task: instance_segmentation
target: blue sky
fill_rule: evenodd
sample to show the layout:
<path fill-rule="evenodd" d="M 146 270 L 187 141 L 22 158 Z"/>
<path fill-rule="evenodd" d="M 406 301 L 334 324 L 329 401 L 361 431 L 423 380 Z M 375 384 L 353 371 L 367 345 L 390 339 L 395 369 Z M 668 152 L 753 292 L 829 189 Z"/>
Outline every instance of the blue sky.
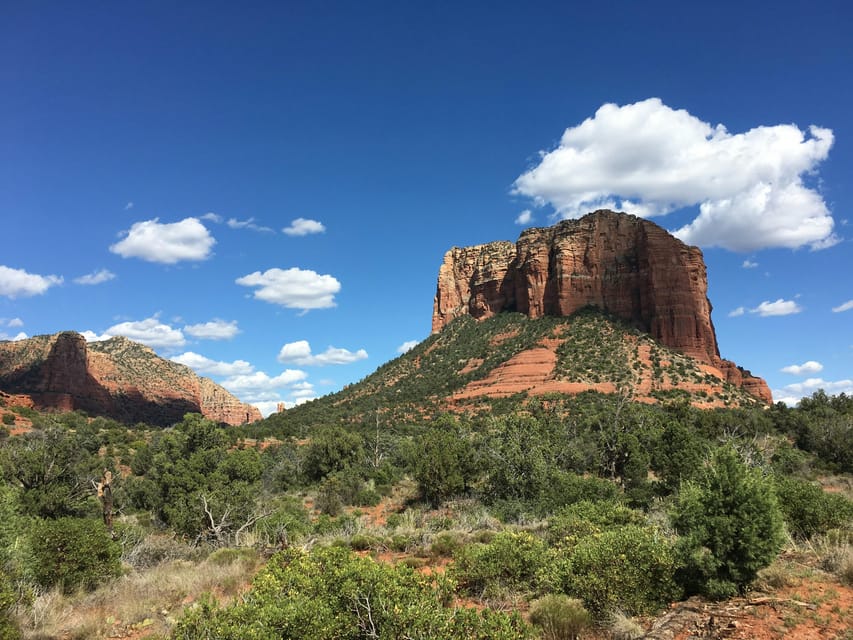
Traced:
<path fill-rule="evenodd" d="M 280 400 L 290 403 L 331 392 L 370 373 L 410 342 L 428 337 L 437 270 L 448 248 L 515 238 L 526 225 L 547 225 L 607 203 L 642 214 L 704 249 L 721 354 L 767 379 L 777 399 L 792 400 L 817 388 L 853 393 L 853 227 L 851 219 L 853 11 L 846 2 L 716 2 L 505 3 L 501 2 L 75 3 L 29 2 L 0 6 L 0 340 L 77 329 L 93 338 L 120 333 L 147 342 L 160 354 L 189 364 L 268 412 Z"/>

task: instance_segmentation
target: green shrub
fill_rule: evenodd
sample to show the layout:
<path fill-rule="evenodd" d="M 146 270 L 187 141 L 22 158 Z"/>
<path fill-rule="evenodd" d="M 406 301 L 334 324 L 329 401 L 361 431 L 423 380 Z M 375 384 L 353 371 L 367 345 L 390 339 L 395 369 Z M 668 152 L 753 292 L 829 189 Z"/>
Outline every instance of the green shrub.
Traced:
<path fill-rule="evenodd" d="M 581 501 L 558 510 L 548 521 L 548 539 L 551 544 L 559 544 L 563 546 L 572 546 L 585 536 L 600 532 L 611 527 L 632 524 L 643 524 L 646 519 L 642 513 L 631 509 L 617 502 L 597 502 Z"/>
<path fill-rule="evenodd" d="M 46 588 L 59 586 L 66 594 L 80 587 L 91 589 L 108 579 L 120 575 L 121 571 L 120 557 L 121 547 L 111 539 L 101 521 L 68 517 L 42 521 L 34 524 L 29 543 L 33 564 L 28 568 L 36 582 Z"/>
<path fill-rule="evenodd" d="M 366 551 L 379 546 L 380 540 L 374 536 L 366 534 L 354 534 L 350 540 L 350 547 L 355 550 L 360 551 Z"/>
<path fill-rule="evenodd" d="M 15 422 L 15 415 L 12 413 L 5 413 L 2 418 L 2 423 L 5 425 L 13 425 Z"/>
<path fill-rule="evenodd" d="M 672 543 L 654 529 L 630 524 L 594 534 L 578 540 L 563 568 L 562 584 L 566 593 L 581 598 L 596 617 L 602 618 L 618 609 L 634 615 L 654 613 L 681 593 L 673 579 L 676 562 Z"/>
<path fill-rule="evenodd" d="M 430 553 L 434 556 L 451 556 L 462 544 L 461 535 L 453 532 L 442 532 L 436 536 L 430 547 Z"/>
<path fill-rule="evenodd" d="M 592 616 L 584 607 L 582 601 L 559 594 L 552 594 L 535 601 L 530 605 L 530 621 L 541 629 L 543 640 L 575 640 L 580 637 L 581 633 L 592 625 Z"/>
<path fill-rule="evenodd" d="M 449 569 L 450 575 L 457 580 L 460 588 L 469 595 L 487 598 L 502 597 L 512 592 L 523 592 L 536 591 L 539 586 L 541 573 L 547 560 L 547 550 L 543 541 L 526 532 L 505 531 L 497 534 L 489 544 L 474 543 L 460 548 L 454 556 L 455 563 Z"/>
<path fill-rule="evenodd" d="M 853 502 L 841 495 L 827 493 L 820 486 L 801 479 L 777 476 L 774 480 L 774 485 L 779 504 L 789 531 L 794 535 L 801 538 L 809 538 L 816 534 L 823 534 L 831 529 L 849 525 L 853 517 Z"/>
<path fill-rule="evenodd" d="M 678 553 L 682 567 L 678 572 L 678 579 L 689 594 L 701 593 L 714 598 L 725 598 L 745 589 L 760 569 L 770 564 L 781 547 L 783 530 L 782 517 L 771 482 L 760 470 L 747 467 L 732 447 L 724 447 L 716 451 L 697 482 L 682 485 L 672 516 L 674 526 L 680 535 Z"/>
<path fill-rule="evenodd" d="M 172 634 L 175 640 L 207 639 L 238 640 L 245 638 L 274 638 L 284 640 L 326 640 L 330 638 L 440 638 L 448 640 L 513 640 L 533 637 L 531 628 L 517 616 L 496 612 L 448 608 L 452 598 L 452 584 L 443 578 L 426 577 L 403 565 L 389 565 L 353 555 L 348 549 L 327 546 L 309 552 L 292 548 L 275 555 L 254 579 L 252 589 L 238 602 L 226 608 L 219 608 L 210 600 L 203 601 L 188 612 Z"/>

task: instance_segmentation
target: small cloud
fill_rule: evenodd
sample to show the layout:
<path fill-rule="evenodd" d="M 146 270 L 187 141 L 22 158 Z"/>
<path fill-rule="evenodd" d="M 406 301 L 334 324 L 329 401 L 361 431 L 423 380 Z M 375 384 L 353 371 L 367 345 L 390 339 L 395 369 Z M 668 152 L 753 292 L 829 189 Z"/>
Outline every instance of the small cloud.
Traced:
<path fill-rule="evenodd" d="M 401 354 L 405 353 L 409 351 L 419 344 L 419 341 L 415 340 L 406 341 L 399 346 L 396 351 Z"/>
<path fill-rule="evenodd" d="M 741 306 L 733 310 L 728 313 L 728 317 L 737 317 L 742 316 L 744 315 L 746 311 L 745 307 Z"/>
<path fill-rule="evenodd" d="M 28 338 L 28 335 L 24 332 L 20 332 L 13 336 L 8 335 L 4 332 L 0 332 L 0 341 L 12 341 L 12 342 L 24 340 Z"/>
<path fill-rule="evenodd" d="M 84 285 L 96 285 L 115 279 L 116 275 L 112 272 L 106 269 L 102 269 L 79 277 L 73 280 L 74 283 Z"/>
<path fill-rule="evenodd" d="M 853 309 L 853 300 L 848 300 L 850 301 L 845 302 L 838 306 L 832 308 L 832 311 L 836 313 L 844 312 Z"/>
<path fill-rule="evenodd" d="M 527 209 L 519 214 L 515 219 L 515 223 L 519 225 L 527 225 L 533 220 L 533 216 L 531 210 Z"/>
<path fill-rule="evenodd" d="M 248 362 L 241 360 L 237 360 L 230 363 L 219 361 L 215 361 L 194 352 L 187 352 L 171 358 L 172 361 L 188 366 L 196 372 L 202 375 L 229 376 L 237 376 L 250 374 L 254 371 L 254 367 Z"/>
<path fill-rule="evenodd" d="M 790 365 L 782 368 L 780 371 L 794 375 L 800 375 L 820 372 L 823 368 L 822 364 L 816 361 L 808 361 L 800 365 Z"/>
<path fill-rule="evenodd" d="M 214 223 L 221 224 L 223 221 L 223 217 L 218 214 L 212 212 L 208 212 L 200 217 L 201 220 L 209 221 Z"/>
<path fill-rule="evenodd" d="M 209 322 L 191 325 L 185 325 L 182 331 L 193 337 L 201 339 L 216 340 L 225 340 L 233 338 L 240 332 L 237 321 L 227 321 L 215 319 Z"/>
<path fill-rule="evenodd" d="M 759 266 L 759 263 L 751 261 L 747 259 L 743 261 L 742 266 L 743 268 L 748 269 L 755 268 Z"/>
<path fill-rule="evenodd" d="M 156 315 L 140 321 L 128 321 L 119 323 L 107 329 L 103 334 L 99 335 L 91 331 L 80 332 L 89 342 L 106 340 L 112 337 L 123 336 L 153 348 L 177 348 L 185 345 L 186 340 L 181 330 L 162 323 Z"/>
<path fill-rule="evenodd" d="M 158 217 L 150 220 L 134 223 L 129 231 L 123 233 L 124 239 L 109 247 L 110 251 L 126 258 L 135 257 L 146 261 L 165 264 L 174 264 L 181 261 L 198 261 L 207 259 L 216 241 L 198 218 L 190 217 L 179 222 L 160 224 Z"/>
<path fill-rule="evenodd" d="M 20 327 L 24 325 L 23 321 L 19 318 L 18 317 L 10 319 L 7 323 L 7 327 L 11 328 Z"/>
<path fill-rule="evenodd" d="M 305 236 L 311 234 L 323 233 L 326 230 L 324 225 L 321 222 L 300 217 L 292 221 L 290 226 L 282 229 L 283 233 L 292 236 Z"/>
<path fill-rule="evenodd" d="M 799 313 L 804 309 L 793 300 L 784 300 L 780 298 L 773 302 L 765 301 L 761 303 L 756 307 L 750 310 L 750 313 L 757 314 L 762 317 L 791 315 Z"/>
<path fill-rule="evenodd" d="M 305 310 L 335 307 L 334 297 L 340 290 L 341 286 L 339 281 L 331 275 L 321 275 L 311 270 L 292 268 L 285 270 L 274 268 L 261 273 L 257 271 L 237 279 L 236 283 L 243 286 L 256 287 L 254 298 L 289 308 Z"/>
<path fill-rule="evenodd" d="M 235 218 L 229 218 L 226 223 L 229 228 L 236 229 L 248 229 L 260 232 L 267 232 L 271 233 L 275 231 L 272 228 L 256 224 L 253 217 L 243 221 L 241 221 Z"/>
<path fill-rule="evenodd" d="M 63 278 L 55 275 L 45 275 L 31 274 L 22 269 L 11 268 L 0 265 L 0 296 L 5 296 L 14 299 L 18 297 L 26 297 L 43 294 L 52 286 L 63 284 Z"/>
<path fill-rule="evenodd" d="M 299 366 L 319 366 L 348 364 L 368 358 L 367 350 L 361 349 L 355 352 L 330 346 L 325 352 L 316 355 L 312 354 L 309 342 L 304 340 L 286 344 L 282 347 L 277 358 L 279 362 L 295 364 Z"/>
<path fill-rule="evenodd" d="M 134 205 L 135 204 L 131 201 L 127 202 L 127 203 L 124 208 L 125 210 L 129 210 L 133 209 Z"/>

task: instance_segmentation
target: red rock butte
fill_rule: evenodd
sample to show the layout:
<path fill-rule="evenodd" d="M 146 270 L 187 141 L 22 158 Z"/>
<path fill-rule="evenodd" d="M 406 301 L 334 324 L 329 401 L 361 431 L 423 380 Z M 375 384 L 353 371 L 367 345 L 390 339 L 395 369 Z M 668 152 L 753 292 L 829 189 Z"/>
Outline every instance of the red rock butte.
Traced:
<path fill-rule="evenodd" d="M 517 311 L 535 319 L 544 316 L 567 316 L 589 305 L 599 308 L 651 335 L 655 340 L 720 370 L 726 380 L 743 388 L 764 402 L 773 402 L 767 383 L 720 356 L 707 295 L 706 269 L 701 249 L 683 243 L 657 224 L 628 214 L 599 210 L 576 220 L 565 220 L 551 227 L 526 229 L 516 243 L 501 241 L 448 251 L 440 268 L 431 325 L 434 334 L 456 318 L 467 314 L 480 321 L 503 311 Z"/>
<path fill-rule="evenodd" d="M 260 420 L 262 416 L 256 407 L 241 402 L 226 390 L 207 378 L 199 377 L 188 367 L 159 357 L 149 348 L 123 337 L 115 337 L 105 341 L 88 343 L 82 335 L 74 332 L 63 332 L 58 334 L 39 336 L 15 342 L 0 342 L 0 389 L 8 393 L 24 395 L 30 398 L 34 408 L 60 411 L 83 410 L 94 416 L 110 417 L 128 423 L 139 422 L 167 426 L 182 419 L 184 413 L 195 412 L 221 423 L 238 425 Z"/>

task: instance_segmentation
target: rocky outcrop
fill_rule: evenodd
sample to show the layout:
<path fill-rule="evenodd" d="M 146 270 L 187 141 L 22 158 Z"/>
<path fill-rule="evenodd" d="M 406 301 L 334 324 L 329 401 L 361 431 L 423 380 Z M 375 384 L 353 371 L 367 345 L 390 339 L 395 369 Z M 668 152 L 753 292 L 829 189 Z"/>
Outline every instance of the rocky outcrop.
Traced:
<path fill-rule="evenodd" d="M 188 367 L 161 358 L 149 348 L 123 337 L 117 337 L 101 342 L 87 343 L 82 335 L 72 332 L 64 332 L 55 335 L 39 336 L 15 342 L 0 342 L 0 389 L 8 393 L 25 394 L 31 398 L 35 408 L 67 411 L 82 410 L 90 414 L 108 417 L 128 423 L 141 422 L 158 425 L 168 425 L 178 421 L 188 412 L 198 412 L 215 421 L 233 425 L 243 424 L 261 419 L 259 411 L 253 406 L 242 403 L 223 388 L 208 379 L 199 377 Z"/>
<path fill-rule="evenodd" d="M 594 306 L 625 320 L 664 344 L 719 369 L 726 380 L 744 388 L 763 401 L 769 402 L 773 399 L 765 382 L 720 357 L 707 294 L 706 270 L 701 250 L 684 244 L 655 223 L 627 214 L 600 210 L 576 220 L 567 220 L 547 228 L 532 228 L 524 231 L 516 243 L 499 242 L 448 251 L 440 268 L 431 329 L 436 333 L 458 316 L 469 315 L 476 319 L 485 319 L 503 311 L 516 311 L 534 318 L 550 315 L 567 316 L 587 306 Z"/>

